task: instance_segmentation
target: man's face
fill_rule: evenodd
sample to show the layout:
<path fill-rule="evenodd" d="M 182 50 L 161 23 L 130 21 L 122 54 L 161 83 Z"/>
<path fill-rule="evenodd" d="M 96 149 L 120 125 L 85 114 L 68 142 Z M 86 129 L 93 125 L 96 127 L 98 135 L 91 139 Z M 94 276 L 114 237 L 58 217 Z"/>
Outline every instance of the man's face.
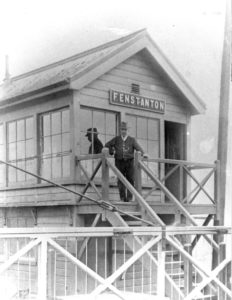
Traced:
<path fill-rule="evenodd" d="M 123 128 L 121 128 L 121 133 L 122 137 L 125 137 L 127 134 L 127 129 Z"/>

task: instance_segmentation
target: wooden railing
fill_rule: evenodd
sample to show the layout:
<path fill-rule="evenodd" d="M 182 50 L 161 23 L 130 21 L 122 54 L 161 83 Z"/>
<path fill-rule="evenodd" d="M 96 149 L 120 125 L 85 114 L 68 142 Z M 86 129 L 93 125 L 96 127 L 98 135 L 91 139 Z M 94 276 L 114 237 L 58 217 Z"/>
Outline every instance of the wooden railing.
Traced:
<path fill-rule="evenodd" d="M 65 299 L 72 295 L 89 294 L 93 296 L 108 292 L 108 300 L 111 294 L 115 294 L 121 299 L 131 299 L 132 293 L 139 298 L 143 295 L 151 295 L 155 299 L 163 299 L 167 297 L 171 299 L 212 299 L 225 300 L 232 299 L 231 288 L 231 258 L 230 253 L 226 253 L 224 243 L 220 244 L 220 258 L 216 267 L 211 270 L 212 252 L 210 251 L 205 255 L 203 263 L 191 253 L 191 244 L 186 242 L 182 245 L 181 240 L 191 240 L 197 234 L 214 236 L 216 234 L 232 236 L 231 229 L 224 227 L 170 227 L 166 228 L 160 227 L 121 228 L 123 227 L 83 228 L 7 228 L 0 229 L 0 241 L 7 251 L 5 261 L 0 264 L 0 282 L 1 298 L 8 299 Z M 133 248 L 128 247 L 127 242 L 131 237 L 134 241 Z M 84 252 L 80 253 L 82 243 L 85 238 L 86 242 Z M 136 247 L 136 238 L 142 241 L 140 248 Z M 13 240 L 15 244 L 14 251 L 9 252 Z M 150 258 L 150 265 L 146 265 L 147 254 Z M 206 268 L 205 263 L 210 264 Z"/>

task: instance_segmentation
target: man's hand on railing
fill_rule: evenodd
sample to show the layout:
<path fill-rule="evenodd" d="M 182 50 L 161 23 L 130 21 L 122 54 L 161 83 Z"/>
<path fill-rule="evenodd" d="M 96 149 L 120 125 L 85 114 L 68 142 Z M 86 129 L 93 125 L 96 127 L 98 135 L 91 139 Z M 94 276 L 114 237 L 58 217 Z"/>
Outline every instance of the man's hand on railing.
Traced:
<path fill-rule="evenodd" d="M 146 153 L 144 153 L 143 156 L 143 158 L 148 159 L 149 159 L 149 155 Z"/>

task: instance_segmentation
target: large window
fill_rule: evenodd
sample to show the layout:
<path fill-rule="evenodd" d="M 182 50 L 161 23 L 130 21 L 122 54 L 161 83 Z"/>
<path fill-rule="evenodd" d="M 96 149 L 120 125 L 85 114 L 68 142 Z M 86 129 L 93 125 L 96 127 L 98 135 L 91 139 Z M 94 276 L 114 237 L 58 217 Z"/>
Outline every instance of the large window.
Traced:
<path fill-rule="evenodd" d="M 97 110 L 92 109 L 82 108 L 81 111 L 81 154 L 87 154 L 89 153 L 89 149 L 90 143 L 85 135 L 86 135 L 87 129 L 92 128 L 90 129 L 96 128 L 98 133 L 98 137 L 102 143 L 103 145 L 108 141 L 114 137 L 116 136 L 117 130 L 117 114 L 113 112 Z"/>
<path fill-rule="evenodd" d="M 118 114 L 114 112 L 85 108 L 81 108 L 81 135 L 80 148 L 81 146 L 80 153 L 83 154 L 88 154 L 90 147 L 90 142 L 86 135 L 87 130 L 90 129 L 96 128 L 98 133 L 98 137 L 104 146 L 106 142 L 116 136 L 117 132 Z M 91 174 L 95 167 L 97 163 L 96 161 L 87 160 L 82 163 L 87 170 Z M 110 169 L 110 176 L 112 180 L 115 176 Z M 99 171 L 96 177 L 101 177 L 101 172 Z M 93 154 L 95 153 L 90 153 Z"/>
<path fill-rule="evenodd" d="M 70 113 L 68 108 L 63 109 L 46 113 L 40 116 L 40 152 L 41 156 L 40 163 L 41 176 L 47 178 L 66 178 L 70 176 L 70 155 L 71 151 L 70 142 Z"/>
<path fill-rule="evenodd" d="M 35 173 L 35 163 L 34 134 L 33 117 L 29 117 L 22 119 L 18 120 L 7 123 L 7 160 L 12 164 L 22 169 Z M 20 183 L 30 181 L 35 181 L 35 178 L 23 172 L 11 167 L 8 167 L 8 181 L 11 185 L 11 183 Z"/>
<path fill-rule="evenodd" d="M 160 129 L 159 120 L 157 119 L 148 118 L 137 116 L 128 115 L 127 118 L 129 129 L 129 135 L 130 135 L 136 138 L 138 142 L 142 147 L 144 151 L 148 154 L 150 158 L 159 158 L 160 150 Z M 158 174 L 158 167 L 157 163 L 149 163 L 149 167 L 157 174 Z"/>

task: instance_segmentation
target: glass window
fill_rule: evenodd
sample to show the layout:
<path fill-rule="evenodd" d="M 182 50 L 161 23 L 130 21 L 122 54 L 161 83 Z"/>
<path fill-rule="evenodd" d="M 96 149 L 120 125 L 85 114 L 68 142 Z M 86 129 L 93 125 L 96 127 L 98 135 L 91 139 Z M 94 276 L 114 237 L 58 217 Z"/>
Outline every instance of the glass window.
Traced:
<path fill-rule="evenodd" d="M 40 116 L 41 136 L 40 135 L 41 157 L 40 164 L 41 176 L 47 178 L 62 178 L 70 176 L 70 155 L 71 151 L 70 140 L 70 113 L 68 107 L 63 109 L 46 113 Z"/>
<path fill-rule="evenodd" d="M 130 135 L 135 137 L 143 149 L 148 154 L 150 158 L 158 158 L 160 154 L 160 137 L 159 130 L 160 132 L 159 120 L 150 118 L 140 117 L 132 115 L 128 115 L 127 118 L 128 125 L 129 129 L 129 133 Z M 158 173 L 158 164 L 156 163 L 151 163 L 150 161 L 149 166 L 157 175 Z M 148 178 L 145 175 L 144 178 Z"/>
<path fill-rule="evenodd" d="M 34 140 L 34 136 L 33 134 L 34 130 L 33 117 L 28 117 L 26 118 L 10 122 L 7 125 L 7 158 L 8 162 L 15 165 L 20 168 L 24 170 L 30 171 L 32 168 L 35 172 L 36 159 L 35 157 Z M 19 183 L 30 181 L 36 181 L 35 177 L 27 175 L 25 172 L 8 167 L 7 169 L 8 175 L 8 183 L 14 183 L 21 182 Z M 29 166 L 28 161 L 30 161 L 30 169 Z M 33 168 L 31 167 L 33 164 Z"/>
<path fill-rule="evenodd" d="M 96 128 L 98 133 L 98 139 L 102 142 L 103 146 L 108 141 L 115 137 L 117 133 L 117 129 L 118 115 L 117 113 L 108 111 L 91 109 L 92 108 L 81 108 L 81 129 L 80 152 L 82 154 L 94 154 L 94 148 L 90 147 L 91 143 L 86 136 L 87 129 L 91 129 Z M 88 160 L 88 161 L 83 162 L 84 166 L 90 175 L 95 167 L 97 162 Z M 110 177 L 115 177 L 112 171 L 110 171 Z M 99 173 L 99 177 L 101 173 L 99 170 L 98 175 Z"/>

